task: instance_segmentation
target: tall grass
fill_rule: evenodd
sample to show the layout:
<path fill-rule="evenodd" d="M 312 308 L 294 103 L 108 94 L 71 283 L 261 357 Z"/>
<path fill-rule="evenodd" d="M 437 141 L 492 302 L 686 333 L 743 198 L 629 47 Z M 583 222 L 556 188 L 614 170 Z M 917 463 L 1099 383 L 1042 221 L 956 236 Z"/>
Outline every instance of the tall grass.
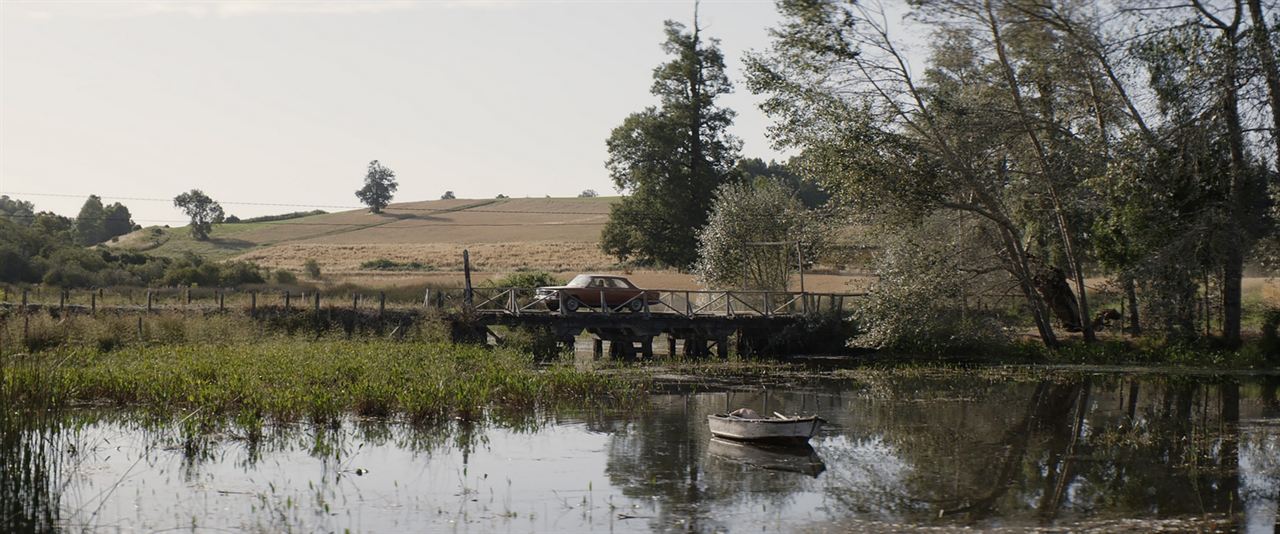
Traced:
<path fill-rule="evenodd" d="M 645 389 L 642 381 L 577 370 L 567 365 L 535 366 L 530 355 L 510 350 L 436 343 L 375 341 L 307 341 L 272 339 L 260 343 L 136 345 L 105 353 L 92 346 L 78 345 L 33 354 L 7 357 L 3 371 L 5 402 L 14 405 L 64 406 L 77 403 L 109 403 L 155 411 L 159 414 L 200 412 L 205 416 L 255 420 L 333 422 L 347 414 L 378 417 L 401 416 L 415 422 L 431 422 L 447 417 L 476 418 L 487 409 L 531 409 L 542 404 L 566 402 L 600 402 L 637 397 Z"/>

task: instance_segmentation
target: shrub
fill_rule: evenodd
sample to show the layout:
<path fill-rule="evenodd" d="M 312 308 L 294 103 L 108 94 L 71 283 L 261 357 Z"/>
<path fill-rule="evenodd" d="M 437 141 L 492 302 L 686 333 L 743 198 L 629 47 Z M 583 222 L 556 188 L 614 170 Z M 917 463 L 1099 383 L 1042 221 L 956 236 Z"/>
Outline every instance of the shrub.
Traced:
<path fill-rule="evenodd" d="M 530 355 L 539 360 L 546 360 L 558 357 L 564 349 L 559 343 L 552 330 L 546 327 L 518 327 L 511 329 L 503 340 L 503 345 Z"/>
<path fill-rule="evenodd" d="M 500 278 L 485 281 L 481 284 L 486 287 L 509 288 L 532 288 L 537 287 L 562 285 L 564 281 L 545 271 L 529 271 L 527 272 L 518 272 L 512 273 Z"/>
<path fill-rule="evenodd" d="M 431 271 L 436 269 L 432 266 L 417 261 L 405 262 L 399 262 L 383 258 L 363 262 L 360 267 L 367 270 L 398 271 Z"/>
<path fill-rule="evenodd" d="M 288 285 L 292 285 L 297 283 L 297 276 L 290 272 L 285 270 L 278 270 L 273 273 L 274 280 L 277 284 Z"/>
<path fill-rule="evenodd" d="M 231 286 L 247 284 L 260 284 L 265 282 L 261 269 L 258 265 L 249 262 L 237 261 L 223 263 L 220 280 L 224 286 Z"/>
<path fill-rule="evenodd" d="M 314 280 L 320 279 L 322 275 L 320 264 L 314 259 L 308 259 L 303 263 L 304 270 L 308 277 Z"/>
<path fill-rule="evenodd" d="M 109 352 L 124 346 L 132 330 L 129 321 L 122 317 L 114 315 L 110 316 L 101 316 L 91 323 L 89 329 L 90 342 L 101 352 Z"/>
<path fill-rule="evenodd" d="M 58 347 L 65 344 L 68 339 L 68 330 L 65 326 L 64 321 L 56 321 L 46 315 L 35 315 L 30 317 L 27 332 L 23 339 L 23 346 L 30 352 L 37 352 Z"/>

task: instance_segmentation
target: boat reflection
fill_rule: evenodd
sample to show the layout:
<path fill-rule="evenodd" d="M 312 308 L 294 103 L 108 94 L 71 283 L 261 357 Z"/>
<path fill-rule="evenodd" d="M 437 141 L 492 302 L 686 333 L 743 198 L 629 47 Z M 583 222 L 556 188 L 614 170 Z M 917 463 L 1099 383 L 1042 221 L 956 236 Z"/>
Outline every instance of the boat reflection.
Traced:
<path fill-rule="evenodd" d="M 708 456 L 715 459 L 769 470 L 799 473 L 815 478 L 826 469 L 826 465 L 811 446 L 807 443 L 781 445 L 775 444 L 755 444 L 712 437 L 707 448 Z"/>

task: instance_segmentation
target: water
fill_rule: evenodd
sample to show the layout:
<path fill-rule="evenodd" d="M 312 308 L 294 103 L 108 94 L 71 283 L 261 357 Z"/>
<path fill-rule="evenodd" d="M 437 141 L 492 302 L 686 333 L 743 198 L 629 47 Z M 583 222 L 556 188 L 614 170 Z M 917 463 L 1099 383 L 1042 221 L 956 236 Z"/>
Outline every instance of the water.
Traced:
<path fill-rule="evenodd" d="M 63 417 L 29 441 L 50 454 L 34 455 L 41 474 L 5 497 L 45 495 L 43 508 L 61 528 L 131 532 L 160 530 L 545 532 L 658 531 L 733 532 L 897 530 L 905 526 L 1023 530 L 1052 526 L 1099 531 L 1155 528 L 1275 531 L 1280 490 L 1280 407 L 1277 377 L 1210 377 L 1108 374 L 925 371 L 797 380 L 788 385 L 744 385 L 726 390 L 678 391 L 654 395 L 638 410 L 577 409 L 477 424 L 459 422 L 426 430 L 395 423 L 349 420 L 336 429 L 305 425 L 269 427 L 261 437 L 232 430 L 205 434 L 193 441 L 175 425 L 152 425 L 129 413 L 80 411 Z M 763 412 L 816 413 L 831 421 L 808 450 L 762 450 L 710 439 L 705 415 L 743 406 Z"/>

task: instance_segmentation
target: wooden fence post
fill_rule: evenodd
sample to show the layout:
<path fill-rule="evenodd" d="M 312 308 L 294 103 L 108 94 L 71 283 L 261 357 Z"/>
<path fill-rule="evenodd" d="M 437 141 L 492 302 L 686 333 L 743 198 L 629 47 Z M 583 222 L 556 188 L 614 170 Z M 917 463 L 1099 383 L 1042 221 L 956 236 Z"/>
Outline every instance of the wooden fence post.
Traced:
<path fill-rule="evenodd" d="M 316 291 L 313 297 L 314 301 L 313 308 L 318 317 L 320 309 L 320 295 L 319 291 Z"/>
<path fill-rule="evenodd" d="M 424 290 L 424 294 L 423 305 L 424 309 L 430 309 L 430 289 L 428 288 Z"/>
<path fill-rule="evenodd" d="M 152 309 L 152 291 L 148 290 L 146 294 L 147 298 L 146 305 L 146 310 L 151 313 Z"/>
<path fill-rule="evenodd" d="M 91 292 L 91 314 L 96 314 L 96 310 L 97 294 L 96 292 Z"/>
<path fill-rule="evenodd" d="M 140 314 L 137 319 L 137 331 L 138 339 L 140 342 L 144 341 L 143 326 L 143 320 Z"/>
<path fill-rule="evenodd" d="M 284 308 L 286 313 L 290 312 L 291 300 L 291 294 L 287 289 L 284 293 Z"/>
<path fill-rule="evenodd" d="M 251 317 L 256 317 L 256 291 L 251 291 L 251 309 L 250 311 Z"/>
<path fill-rule="evenodd" d="M 220 290 L 219 290 L 217 294 L 218 300 L 218 307 L 220 312 L 224 311 L 224 300 L 225 292 Z"/>
<path fill-rule="evenodd" d="M 357 293 L 353 293 L 352 296 L 352 307 L 353 311 L 358 309 L 359 294 Z"/>
<path fill-rule="evenodd" d="M 379 306 L 378 317 L 381 318 L 385 311 L 385 307 L 386 297 L 385 292 L 380 291 L 379 296 Z"/>
<path fill-rule="evenodd" d="M 28 304 L 29 288 L 23 288 L 22 294 L 22 298 L 21 303 L 24 309 L 24 311 Z"/>
<path fill-rule="evenodd" d="M 64 289 L 59 293 L 59 309 L 60 314 L 64 309 L 65 307 L 68 290 Z"/>
<path fill-rule="evenodd" d="M 190 305 L 192 300 L 191 289 L 189 285 L 185 290 L 185 295 L 186 305 Z"/>

